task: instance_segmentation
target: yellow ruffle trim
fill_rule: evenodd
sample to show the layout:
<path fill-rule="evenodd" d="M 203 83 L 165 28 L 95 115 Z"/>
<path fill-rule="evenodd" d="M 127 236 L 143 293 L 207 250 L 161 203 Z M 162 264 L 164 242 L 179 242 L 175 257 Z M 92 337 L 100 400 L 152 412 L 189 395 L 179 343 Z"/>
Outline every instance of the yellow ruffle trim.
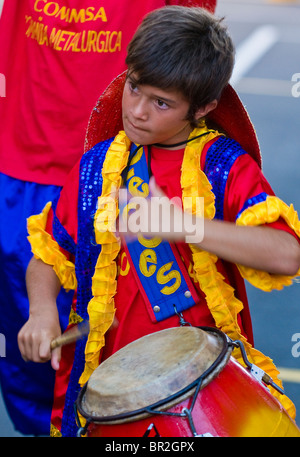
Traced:
<path fill-rule="evenodd" d="M 79 323 L 83 322 L 83 318 L 76 313 L 73 309 L 72 307 L 71 310 L 69 317 L 69 325 L 75 325 Z"/>
<path fill-rule="evenodd" d="M 96 242 L 102 246 L 101 251 L 96 264 L 95 271 L 92 281 L 92 291 L 93 299 L 88 303 L 88 308 L 90 331 L 85 351 L 85 369 L 79 381 L 81 385 L 85 384 L 94 370 L 99 366 L 99 358 L 101 349 L 104 345 L 104 335 L 111 325 L 115 316 L 114 296 L 116 292 L 117 284 L 117 272 L 116 259 L 120 250 L 120 242 L 115 233 L 115 224 L 118 213 L 118 206 L 117 199 L 118 191 L 121 185 L 121 174 L 127 164 L 130 146 L 130 140 L 126 137 L 125 132 L 121 131 L 116 137 L 109 149 L 104 162 L 102 173 L 103 179 L 102 192 L 101 196 L 98 200 L 98 209 L 94 219 Z"/>
<path fill-rule="evenodd" d="M 197 198 L 201 197 L 204 198 L 204 217 L 211 219 L 215 216 L 215 196 L 211 190 L 212 188 L 204 172 L 200 168 L 201 153 L 205 145 L 214 138 L 221 135 L 218 131 L 213 131 L 195 141 L 188 143 L 185 149 L 182 166 L 181 181 L 181 186 L 183 191 L 182 195 L 184 202 L 184 210 L 194 214 L 197 212 Z M 195 129 L 191 134 L 189 138 L 199 135 L 207 130 L 206 128 L 202 129 Z"/>
<path fill-rule="evenodd" d="M 277 221 L 281 216 L 292 230 L 300 237 L 300 223 L 297 212 L 294 209 L 293 205 L 289 206 L 277 197 L 275 196 L 267 196 L 266 201 L 255 204 L 243 211 L 235 223 L 241 226 L 256 226 Z M 237 266 L 242 276 L 254 286 L 268 292 L 274 289 L 280 290 L 285 286 L 290 285 L 293 281 L 293 279 L 300 275 L 300 268 L 295 276 L 272 275 L 268 273 L 240 265 Z"/>
<path fill-rule="evenodd" d="M 45 230 L 47 219 L 51 206 L 51 202 L 48 202 L 40 214 L 31 216 L 27 220 L 28 239 L 31 245 L 32 251 L 35 257 L 42 260 L 43 262 L 52 266 L 60 281 L 62 286 L 68 291 L 71 290 L 76 290 L 77 286 L 77 281 L 75 271 L 75 265 L 66 258 L 64 254 L 60 251 L 59 246 Z"/>
<path fill-rule="evenodd" d="M 62 437 L 62 435 L 60 431 L 52 424 L 51 423 L 50 430 L 50 437 Z"/>

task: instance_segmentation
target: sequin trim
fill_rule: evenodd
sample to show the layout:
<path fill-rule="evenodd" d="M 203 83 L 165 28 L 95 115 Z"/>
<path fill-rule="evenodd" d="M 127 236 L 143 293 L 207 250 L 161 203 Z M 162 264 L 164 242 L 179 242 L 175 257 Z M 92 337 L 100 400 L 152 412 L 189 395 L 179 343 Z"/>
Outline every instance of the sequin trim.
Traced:
<path fill-rule="evenodd" d="M 244 204 L 241 210 L 236 217 L 236 221 L 246 209 L 255 205 L 262 202 L 266 201 L 268 195 L 264 192 L 261 193 L 248 199 Z"/>
<path fill-rule="evenodd" d="M 212 190 L 215 196 L 215 210 L 216 208 L 215 218 L 223 220 L 223 211 L 225 190 L 229 174 L 232 166 L 238 157 L 246 153 L 236 141 L 222 136 L 212 144 L 207 152 L 205 163 L 204 171 L 212 187 Z"/>
<path fill-rule="evenodd" d="M 94 228 L 94 218 L 97 208 L 98 195 L 101 195 L 103 181 L 101 172 L 106 153 L 113 139 L 109 140 L 95 145 L 90 151 L 83 155 L 80 166 L 78 208 L 78 251 L 75 266 L 77 278 L 80 278 L 78 286 L 76 312 L 83 318 L 88 318 L 86 306 L 92 297 L 92 279 L 96 262 L 100 252 L 101 248 L 96 242 Z"/>
<path fill-rule="evenodd" d="M 52 230 L 54 239 L 55 239 L 62 249 L 63 249 L 74 255 L 76 254 L 76 244 L 65 228 L 61 223 L 56 215 L 56 208 L 59 197 L 59 195 L 52 203 L 53 215 L 53 219 Z"/>

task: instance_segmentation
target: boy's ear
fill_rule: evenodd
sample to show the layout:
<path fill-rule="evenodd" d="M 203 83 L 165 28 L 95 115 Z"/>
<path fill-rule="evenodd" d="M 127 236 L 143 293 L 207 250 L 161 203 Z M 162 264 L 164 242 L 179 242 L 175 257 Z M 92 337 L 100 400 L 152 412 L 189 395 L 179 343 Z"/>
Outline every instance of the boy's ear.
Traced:
<path fill-rule="evenodd" d="M 195 119 L 198 120 L 201 118 L 202 118 L 207 115 L 210 111 L 214 110 L 217 106 L 218 102 L 217 100 L 214 100 L 201 107 L 196 111 L 195 115 Z"/>

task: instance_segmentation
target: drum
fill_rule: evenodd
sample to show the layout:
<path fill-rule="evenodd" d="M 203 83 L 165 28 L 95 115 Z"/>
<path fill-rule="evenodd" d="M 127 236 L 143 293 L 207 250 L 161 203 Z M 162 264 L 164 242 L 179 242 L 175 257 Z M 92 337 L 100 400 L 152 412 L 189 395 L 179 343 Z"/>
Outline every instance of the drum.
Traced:
<path fill-rule="evenodd" d="M 163 330 L 146 336 L 131 343 L 114 354 L 97 368 L 81 391 L 76 403 L 77 411 L 86 421 L 84 432 L 87 436 L 110 437 L 182 437 L 211 436 L 215 437 L 300 436 L 300 430 L 281 405 L 264 384 L 258 380 L 232 357 L 232 345 L 226 335 L 215 329 L 199 328 L 187 326 Z"/>

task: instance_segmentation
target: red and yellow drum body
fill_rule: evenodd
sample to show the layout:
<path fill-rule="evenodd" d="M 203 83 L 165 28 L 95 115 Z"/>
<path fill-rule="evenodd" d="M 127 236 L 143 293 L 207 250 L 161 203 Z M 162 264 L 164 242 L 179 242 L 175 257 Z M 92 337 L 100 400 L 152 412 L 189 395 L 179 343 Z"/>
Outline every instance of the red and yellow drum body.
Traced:
<path fill-rule="evenodd" d="M 246 369 L 241 366 L 231 355 L 231 347 L 225 335 L 213 329 L 205 330 L 193 327 L 179 327 L 161 331 L 144 337 L 130 344 L 116 353 L 98 367 L 78 397 L 77 406 L 78 411 L 87 421 L 87 436 L 118 437 L 144 437 L 148 436 L 177 437 L 211 436 L 216 437 L 300 437 L 300 430 L 281 405 L 264 384 L 259 381 Z"/>

